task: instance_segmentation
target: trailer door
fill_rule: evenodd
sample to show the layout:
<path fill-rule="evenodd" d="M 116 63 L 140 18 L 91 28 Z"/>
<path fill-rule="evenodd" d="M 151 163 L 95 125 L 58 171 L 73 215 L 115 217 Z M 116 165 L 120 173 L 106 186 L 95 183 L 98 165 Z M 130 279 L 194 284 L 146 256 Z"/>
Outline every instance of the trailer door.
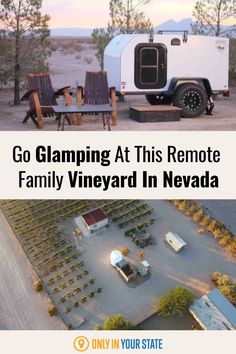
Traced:
<path fill-rule="evenodd" d="M 135 84 L 137 88 L 146 90 L 149 89 L 158 89 L 162 88 L 166 85 L 167 77 L 167 47 L 163 44 L 147 43 L 143 43 L 136 46 L 135 51 Z"/>

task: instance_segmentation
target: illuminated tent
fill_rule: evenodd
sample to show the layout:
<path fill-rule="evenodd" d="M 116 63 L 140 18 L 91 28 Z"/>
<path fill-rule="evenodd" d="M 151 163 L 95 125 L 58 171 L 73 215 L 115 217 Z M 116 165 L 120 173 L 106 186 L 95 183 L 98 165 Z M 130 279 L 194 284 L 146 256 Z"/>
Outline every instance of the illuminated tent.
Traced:
<path fill-rule="evenodd" d="M 111 265 L 114 266 L 118 263 L 122 261 L 123 257 L 121 252 L 117 250 L 115 250 L 111 252 L 110 259 Z"/>

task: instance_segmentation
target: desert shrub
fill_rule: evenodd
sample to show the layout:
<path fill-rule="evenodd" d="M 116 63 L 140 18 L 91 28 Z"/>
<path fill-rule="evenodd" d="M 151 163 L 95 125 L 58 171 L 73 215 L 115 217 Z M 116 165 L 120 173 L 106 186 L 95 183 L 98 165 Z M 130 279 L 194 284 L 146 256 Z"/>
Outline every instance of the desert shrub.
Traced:
<path fill-rule="evenodd" d="M 193 215 L 193 219 L 196 223 L 200 222 L 201 218 L 202 220 L 203 214 L 203 209 L 201 208 L 197 210 Z"/>
<path fill-rule="evenodd" d="M 82 298 L 81 296 L 81 303 L 85 303 L 87 300 L 87 296 L 83 296 Z"/>
<path fill-rule="evenodd" d="M 129 249 L 126 247 L 125 247 L 121 249 L 121 252 L 123 256 L 127 256 L 129 252 Z"/>
<path fill-rule="evenodd" d="M 217 220 L 212 219 L 209 224 L 208 227 L 208 231 L 212 232 L 213 233 L 217 228 L 218 230 L 218 224 Z"/>
<path fill-rule="evenodd" d="M 224 236 L 221 230 L 219 229 L 215 229 L 212 233 L 216 240 L 217 239 L 221 239 L 223 236 L 224 238 Z"/>
<path fill-rule="evenodd" d="M 95 296 L 95 292 L 93 291 L 92 290 L 89 294 L 89 298 L 93 298 Z"/>
<path fill-rule="evenodd" d="M 197 228 L 197 233 L 200 234 L 204 234 L 205 232 L 206 231 L 202 228 L 198 229 Z"/>
<path fill-rule="evenodd" d="M 34 290 L 37 292 L 41 292 L 43 290 L 43 286 L 41 281 L 39 280 L 38 280 L 34 282 Z"/>
<path fill-rule="evenodd" d="M 220 245 L 224 247 L 225 247 L 231 243 L 231 237 L 229 236 L 223 236 L 219 242 Z"/>
<path fill-rule="evenodd" d="M 197 211 L 198 207 L 195 201 L 192 201 L 191 203 L 188 212 L 189 210 L 189 215 L 192 216 L 193 216 L 193 214 Z"/>
<path fill-rule="evenodd" d="M 125 319 L 122 315 L 118 314 L 114 314 L 114 315 L 109 316 L 104 320 L 103 325 L 95 327 L 97 328 L 95 329 L 102 330 L 131 330 L 135 328 L 135 327 L 129 320 Z"/>
<path fill-rule="evenodd" d="M 220 278 L 221 274 L 220 272 L 216 272 L 212 273 L 212 274 L 211 278 L 213 282 L 217 283 L 218 279 Z"/>
<path fill-rule="evenodd" d="M 176 287 L 169 291 L 170 292 L 163 295 L 157 302 L 155 306 L 159 314 L 166 317 L 169 316 L 182 316 L 188 312 L 189 308 L 190 305 L 193 304 L 194 300 L 194 296 L 191 291 L 185 288 L 181 287 Z"/>
<path fill-rule="evenodd" d="M 228 300 L 233 302 L 236 303 L 236 285 L 228 275 L 222 274 L 218 272 L 214 272 L 212 275 L 212 280 L 220 291 L 228 298 Z"/>
<path fill-rule="evenodd" d="M 232 239 L 231 243 L 226 246 L 227 250 L 233 254 L 234 255 L 236 255 L 236 238 L 235 235 Z"/>
<path fill-rule="evenodd" d="M 64 313 L 68 313 L 71 312 L 71 308 L 69 307 L 65 307 L 67 308 L 64 308 L 63 312 L 64 310 Z"/>
<path fill-rule="evenodd" d="M 188 208 L 188 204 L 187 200 L 183 200 L 182 202 L 181 200 L 178 206 L 179 210 L 184 211 Z"/>
<path fill-rule="evenodd" d="M 200 222 L 200 225 L 203 226 L 207 226 L 208 225 L 210 220 L 210 216 L 209 215 L 205 215 Z"/>
<path fill-rule="evenodd" d="M 56 306 L 54 305 L 50 305 L 47 311 L 48 311 L 49 316 L 51 316 L 51 317 L 55 315 L 56 315 L 57 311 Z"/>
<path fill-rule="evenodd" d="M 179 206 L 180 200 L 172 200 L 172 202 L 177 208 Z"/>

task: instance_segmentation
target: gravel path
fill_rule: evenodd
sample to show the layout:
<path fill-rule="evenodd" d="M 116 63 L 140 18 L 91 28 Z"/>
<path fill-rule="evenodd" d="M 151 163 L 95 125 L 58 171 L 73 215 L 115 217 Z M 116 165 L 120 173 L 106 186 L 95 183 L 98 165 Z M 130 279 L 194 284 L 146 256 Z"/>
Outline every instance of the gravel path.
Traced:
<path fill-rule="evenodd" d="M 47 302 L 46 298 L 34 292 L 32 284 L 33 284 L 33 271 L 29 262 L 25 256 L 23 251 L 16 238 L 1 212 L 0 213 L 0 330 L 54 330 L 63 329 L 62 323 L 56 318 L 50 318 L 47 313 Z"/>

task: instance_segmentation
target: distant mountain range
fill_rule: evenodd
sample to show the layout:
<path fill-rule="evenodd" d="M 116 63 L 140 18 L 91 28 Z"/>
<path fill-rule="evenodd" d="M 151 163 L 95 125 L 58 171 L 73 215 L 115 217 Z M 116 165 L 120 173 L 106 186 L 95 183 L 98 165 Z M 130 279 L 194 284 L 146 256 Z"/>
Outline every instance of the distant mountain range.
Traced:
<path fill-rule="evenodd" d="M 56 37 L 87 37 L 91 36 L 93 29 L 87 28 L 55 28 L 51 29 L 51 36 Z"/>
<path fill-rule="evenodd" d="M 54 28 L 52 29 L 51 30 L 51 36 L 60 37 L 68 36 L 69 37 L 75 37 L 79 36 L 86 37 L 90 36 L 93 30 L 94 29 L 88 28 Z M 184 19 L 180 21 L 169 20 L 155 27 L 155 30 L 190 30 L 192 21 L 189 17 L 188 19 Z"/>
<path fill-rule="evenodd" d="M 170 30 L 174 31 L 181 30 L 186 30 L 190 31 L 191 29 L 191 25 L 193 22 L 191 18 L 186 18 L 188 19 L 183 19 L 179 21 L 169 20 L 153 28 L 157 31 L 162 30 Z"/>
<path fill-rule="evenodd" d="M 51 36 L 56 37 L 90 37 L 93 30 L 92 28 L 54 28 L 52 29 L 51 30 Z M 191 18 L 187 18 L 179 21 L 172 20 L 172 19 L 165 22 L 155 27 L 154 26 L 155 31 L 164 30 L 162 31 L 168 30 L 175 31 L 182 30 L 186 30 L 191 31 L 191 25 L 193 22 Z M 224 29 L 228 28 L 225 25 Z M 236 35 L 232 36 L 235 37 Z"/>

